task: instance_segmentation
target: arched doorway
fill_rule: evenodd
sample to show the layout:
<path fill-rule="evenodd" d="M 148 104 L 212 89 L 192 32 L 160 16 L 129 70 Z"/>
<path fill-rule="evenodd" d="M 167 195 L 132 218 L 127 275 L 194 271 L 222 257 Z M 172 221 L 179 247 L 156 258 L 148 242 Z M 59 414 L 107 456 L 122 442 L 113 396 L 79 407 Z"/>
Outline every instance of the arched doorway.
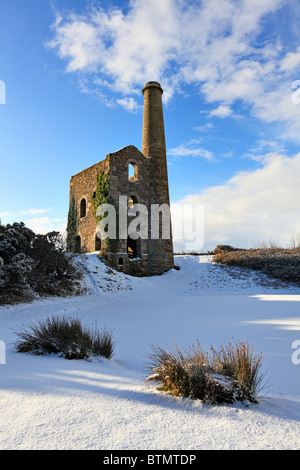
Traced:
<path fill-rule="evenodd" d="M 76 253 L 80 253 L 81 251 L 81 237 L 78 235 L 75 240 L 75 251 Z"/>
<path fill-rule="evenodd" d="M 139 258 L 140 256 L 140 238 L 136 239 L 138 240 L 133 239 L 129 236 L 128 235 L 127 242 L 127 250 L 128 258 L 130 259 Z"/>
<path fill-rule="evenodd" d="M 95 235 L 95 251 L 101 251 L 101 237 L 100 239 L 97 232 Z M 100 233 L 99 234 L 100 236 Z"/>

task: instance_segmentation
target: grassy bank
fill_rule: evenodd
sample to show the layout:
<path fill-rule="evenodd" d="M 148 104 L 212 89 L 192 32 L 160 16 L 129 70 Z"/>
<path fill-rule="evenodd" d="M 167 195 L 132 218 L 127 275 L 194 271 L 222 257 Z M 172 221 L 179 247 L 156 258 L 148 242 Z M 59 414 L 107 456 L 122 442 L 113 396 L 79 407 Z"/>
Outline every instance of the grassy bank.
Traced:
<path fill-rule="evenodd" d="M 270 276 L 281 280 L 285 282 L 297 284 L 300 287 L 300 248 L 281 248 L 277 247 L 248 249 L 237 249 L 227 246 L 223 246 L 219 245 L 214 251 L 215 256 L 214 261 L 218 263 L 230 266 L 235 266 L 259 271 Z"/>

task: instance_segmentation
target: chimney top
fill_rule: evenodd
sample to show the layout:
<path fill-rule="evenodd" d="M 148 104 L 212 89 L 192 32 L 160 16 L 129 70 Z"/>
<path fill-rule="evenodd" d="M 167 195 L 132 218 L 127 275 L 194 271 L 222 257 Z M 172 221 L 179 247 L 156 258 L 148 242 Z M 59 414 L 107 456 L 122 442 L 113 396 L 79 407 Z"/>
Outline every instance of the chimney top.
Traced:
<path fill-rule="evenodd" d="M 148 81 L 142 91 L 144 93 L 145 90 L 149 88 L 156 88 L 160 89 L 162 95 L 163 91 L 163 89 L 162 89 L 160 84 L 158 82 L 154 81 L 149 81 L 149 83 Z"/>

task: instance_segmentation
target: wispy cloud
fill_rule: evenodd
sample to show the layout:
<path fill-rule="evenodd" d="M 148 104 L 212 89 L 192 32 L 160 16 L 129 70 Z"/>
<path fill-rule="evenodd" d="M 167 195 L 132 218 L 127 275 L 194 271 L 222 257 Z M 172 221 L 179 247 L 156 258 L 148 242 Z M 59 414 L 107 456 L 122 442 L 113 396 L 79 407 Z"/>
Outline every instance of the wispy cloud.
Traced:
<path fill-rule="evenodd" d="M 210 122 L 208 122 L 208 123 L 201 126 L 196 126 L 192 129 L 199 132 L 206 132 L 204 133 L 211 131 L 209 130 L 215 129 L 215 126 Z"/>
<path fill-rule="evenodd" d="M 175 157 L 175 158 L 186 157 L 190 156 L 193 157 L 198 157 L 203 158 L 207 160 L 212 161 L 214 160 L 214 154 L 210 151 L 199 146 L 200 141 L 193 139 L 193 140 L 189 142 L 186 144 L 181 145 L 177 147 L 168 149 L 167 152 L 168 156 Z"/>
<path fill-rule="evenodd" d="M 126 98 L 118 99 L 117 98 L 116 102 L 125 109 L 130 112 L 134 112 L 135 111 L 139 108 L 139 104 L 131 97 L 124 97 Z"/>
<path fill-rule="evenodd" d="M 216 108 L 217 109 L 212 110 L 209 114 L 210 117 L 215 117 L 224 118 L 230 116 L 233 112 L 231 108 L 229 106 L 225 105 L 221 105 Z"/>
<path fill-rule="evenodd" d="M 243 156 L 243 158 L 249 158 L 255 161 L 266 163 L 271 159 L 272 160 L 276 155 L 283 156 L 287 156 L 287 151 L 283 143 L 277 141 L 273 141 L 264 139 L 259 139 Z"/>
<path fill-rule="evenodd" d="M 9 212 L 1 212 L 0 215 L 0 217 L 8 217 L 13 216 L 13 213 Z"/>
<path fill-rule="evenodd" d="M 26 221 L 26 225 L 36 233 L 39 234 L 44 234 L 49 232 L 52 231 L 64 232 L 66 229 L 66 220 L 64 219 L 54 218 L 50 218 L 46 216 L 44 217 L 37 217 L 30 219 Z"/>
<path fill-rule="evenodd" d="M 19 212 L 22 214 L 41 214 L 46 213 L 52 210 L 48 208 L 49 209 L 43 209 L 32 208 Z"/>
<path fill-rule="evenodd" d="M 219 0 L 184 2 L 180 0 L 131 0 L 124 9 L 116 7 L 107 9 L 92 5 L 85 13 L 57 13 L 53 28 L 53 38 L 47 43 L 65 63 L 67 71 L 79 73 L 91 78 L 93 86 L 97 83 L 99 94 L 104 99 L 107 89 L 123 96 L 117 98 L 126 109 L 133 111 L 135 104 L 133 100 L 145 82 L 151 79 L 160 80 L 164 89 L 164 99 L 168 100 L 186 85 L 195 84 L 208 104 L 217 104 L 212 115 L 222 118 L 234 115 L 234 104 L 240 103 L 249 108 L 252 116 L 267 122 L 280 122 L 290 124 L 285 135 L 297 138 L 300 123 L 299 108 L 291 103 L 291 83 L 295 78 L 300 62 L 299 37 L 292 41 L 290 34 L 288 42 L 276 15 L 288 18 L 300 11 L 299 3 L 286 0 Z M 270 28 L 270 21 L 277 18 L 276 27 Z"/>
<path fill-rule="evenodd" d="M 285 56 L 280 65 L 280 69 L 283 71 L 288 71 L 297 69 L 300 65 L 300 46 L 293 52 L 288 52 Z"/>
<path fill-rule="evenodd" d="M 38 234 L 44 234 L 52 231 L 65 232 L 67 223 L 66 219 L 56 218 L 45 215 L 41 216 L 41 215 L 52 211 L 52 209 L 43 209 L 31 208 L 26 210 L 20 211 L 14 213 L 10 212 L 0 212 L 0 218 L 4 217 L 3 218 L 2 223 L 11 223 L 14 221 L 18 222 L 21 219 L 24 224 Z"/>

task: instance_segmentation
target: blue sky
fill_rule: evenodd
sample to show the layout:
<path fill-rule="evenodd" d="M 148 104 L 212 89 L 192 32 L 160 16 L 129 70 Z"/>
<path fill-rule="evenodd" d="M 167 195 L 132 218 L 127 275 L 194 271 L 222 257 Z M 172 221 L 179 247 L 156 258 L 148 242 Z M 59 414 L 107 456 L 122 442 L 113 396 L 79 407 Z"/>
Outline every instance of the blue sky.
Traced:
<path fill-rule="evenodd" d="M 204 249 L 212 249 L 218 242 L 247 247 L 272 240 L 286 245 L 292 236 L 300 234 L 299 202 L 300 198 L 300 34 L 299 30 L 300 4 L 295 0 L 211 0 L 207 1 L 157 0 L 108 1 L 62 0 L 0 0 L 0 83 L 5 84 L 5 103 L 0 103 L 0 217 L 3 224 L 21 220 L 38 232 L 64 228 L 68 210 L 69 179 L 74 174 L 104 158 L 106 154 L 130 144 L 141 149 L 143 96 L 141 90 L 148 80 L 158 80 L 163 87 L 164 110 L 171 203 L 204 205 Z M 176 240 L 176 249 L 184 248 L 181 242 Z"/>

